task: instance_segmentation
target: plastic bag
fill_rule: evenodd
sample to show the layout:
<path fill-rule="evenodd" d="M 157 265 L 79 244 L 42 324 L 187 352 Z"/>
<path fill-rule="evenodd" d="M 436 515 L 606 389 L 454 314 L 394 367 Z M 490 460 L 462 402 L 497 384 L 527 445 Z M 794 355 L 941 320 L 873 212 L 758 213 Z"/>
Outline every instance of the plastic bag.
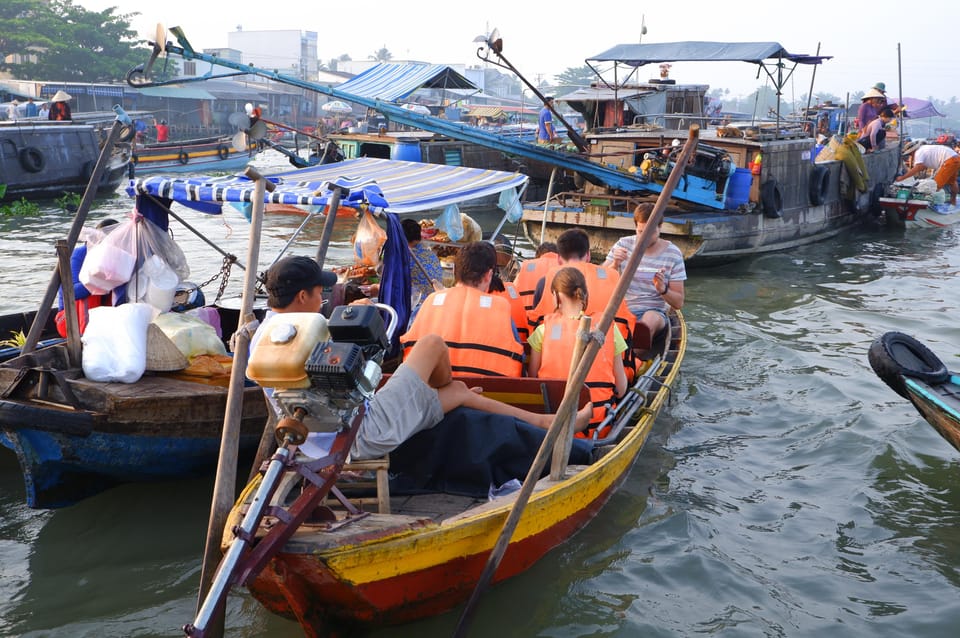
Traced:
<path fill-rule="evenodd" d="M 154 309 L 148 304 L 132 303 L 119 306 L 104 306 L 92 308 L 89 313 L 89 322 L 83 335 L 82 366 L 85 376 L 91 381 L 133 383 L 140 379 L 146 367 L 147 326 L 153 317 Z"/>
<path fill-rule="evenodd" d="M 364 210 L 354 238 L 355 263 L 361 265 L 375 266 L 379 264 L 380 258 L 380 251 L 387 238 L 386 232 L 379 226 L 369 210 Z"/>
<path fill-rule="evenodd" d="M 80 282 L 93 294 L 98 295 L 108 293 L 118 286 L 130 280 L 136 264 L 137 246 L 137 223 L 134 218 L 122 223 L 103 240 L 94 246 L 89 248 L 78 275 Z"/>
<path fill-rule="evenodd" d="M 213 326 L 199 318 L 181 313 L 163 313 L 155 318 L 154 322 L 188 359 L 204 354 L 211 355 L 226 355 L 226 348 Z"/>
<path fill-rule="evenodd" d="M 127 291 L 130 299 L 151 304 L 161 313 L 169 311 L 173 303 L 179 281 L 178 276 L 159 254 L 154 254 L 149 257 L 138 271 Z"/>
<path fill-rule="evenodd" d="M 94 294 L 104 294 L 131 280 L 138 263 L 143 265 L 152 255 L 158 255 L 181 280 L 188 279 L 190 270 L 184 253 L 168 234 L 153 223 L 134 213 L 129 219 L 117 225 L 117 229 L 110 232 L 104 240 L 89 248 L 78 276 L 82 284 Z"/>
<path fill-rule="evenodd" d="M 510 223 L 517 223 L 521 219 L 523 210 L 519 200 L 519 197 L 515 189 L 509 189 L 501 192 L 499 198 L 498 207 L 505 211 L 507 219 Z"/>
<path fill-rule="evenodd" d="M 464 230 L 458 206 L 455 204 L 451 204 L 446 207 L 441 215 L 436 221 L 436 227 L 441 231 L 446 233 L 452 242 L 458 242 L 463 238 Z"/>

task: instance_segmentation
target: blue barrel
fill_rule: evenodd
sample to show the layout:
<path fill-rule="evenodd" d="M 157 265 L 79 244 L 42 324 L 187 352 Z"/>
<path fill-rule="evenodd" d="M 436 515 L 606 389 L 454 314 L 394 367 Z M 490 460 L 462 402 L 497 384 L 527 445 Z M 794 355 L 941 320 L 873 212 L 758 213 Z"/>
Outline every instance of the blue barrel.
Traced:
<path fill-rule="evenodd" d="M 422 160 L 420 144 L 419 140 L 414 139 L 412 140 L 399 139 L 396 144 L 393 150 L 393 155 L 392 159 L 397 160 L 419 162 Z"/>
<path fill-rule="evenodd" d="M 727 194 L 725 204 L 725 209 L 735 209 L 748 202 L 750 191 L 752 184 L 752 175 L 750 169 L 746 168 L 736 168 L 734 174 L 730 177 L 727 189 Z"/>

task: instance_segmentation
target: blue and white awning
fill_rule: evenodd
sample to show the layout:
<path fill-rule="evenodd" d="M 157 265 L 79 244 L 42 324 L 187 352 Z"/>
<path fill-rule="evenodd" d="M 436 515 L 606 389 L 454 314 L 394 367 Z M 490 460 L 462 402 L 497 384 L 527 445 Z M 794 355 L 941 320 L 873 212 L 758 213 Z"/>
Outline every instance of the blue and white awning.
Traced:
<path fill-rule="evenodd" d="M 350 195 L 342 198 L 341 205 L 355 207 L 365 202 L 376 209 L 401 214 L 440 208 L 498 194 L 510 189 L 518 189 L 529 180 L 524 174 L 435 164 L 368 158 L 359 158 L 336 163 L 279 173 L 266 177 L 277 186 L 274 191 L 265 193 L 264 202 L 300 206 L 325 206 L 331 192 L 331 184 L 350 189 Z M 242 204 L 252 202 L 255 184 L 244 175 L 181 177 L 151 176 L 131 180 L 127 188 L 129 195 L 148 194 L 160 198 L 173 200 L 202 212 L 219 212 L 222 203 Z"/>
<path fill-rule="evenodd" d="M 346 93 L 391 102 L 407 97 L 419 88 L 440 89 L 469 89 L 478 90 L 477 86 L 447 65 L 419 63 L 380 63 L 335 88 Z"/>

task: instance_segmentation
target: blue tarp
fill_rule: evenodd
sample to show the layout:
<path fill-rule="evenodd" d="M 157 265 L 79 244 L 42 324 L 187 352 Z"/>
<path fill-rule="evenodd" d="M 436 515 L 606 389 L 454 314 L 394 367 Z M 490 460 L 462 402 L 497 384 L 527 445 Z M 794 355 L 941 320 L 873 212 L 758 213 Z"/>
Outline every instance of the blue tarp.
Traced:
<path fill-rule="evenodd" d="M 496 195 L 508 189 L 518 189 L 529 180 L 524 174 L 443 165 L 369 158 L 360 158 L 336 163 L 285 172 L 267 176 L 276 186 L 274 192 L 265 192 L 265 202 L 301 206 L 325 206 L 330 193 L 327 186 L 331 182 L 343 187 L 352 187 L 350 196 L 342 200 L 341 205 L 357 207 L 365 197 L 375 209 L 401 214 L 443 208 L 448 205 Z M 129 195 L 149 194 L 162 199 L 171 199 L 201 212 L 218 213 L 223 203 L 248 203 L 252 201 L 254 183 L 243 175 L 182 177 L 150 176 L 131 180 L 127 188 Z M 379 201 L 369 201 L 371 194 L 378 190 L 383 195 Z M 375 189 L 359 187 L 375 183 Z"/>
<path fill-rule="evenodd" d="M 637 67 L 653 63 L 696 61 L 740 61 L 758 63 L 771 59 L 783 59 L 802 64 L 817 64 L 832 57 L 789 53 L 777 42 L 744 42 L 740 43 L 695 41 L 684 42 L 641 44 L 621 44 L 599 54 L 587 58 L 587 62 L 615 62 Z"/>
<path fill-rule="evenodd" d="M 362 97 L 392 102 L 408 96 L 419 88 L 444 89 L 469 89 L 478 90 L 478 87 L 449 66 L 437 64 L 413 63 L 404 64 L 396 63 L 381 63 L 365 71 L 337 87 L 341 91 Z"/>

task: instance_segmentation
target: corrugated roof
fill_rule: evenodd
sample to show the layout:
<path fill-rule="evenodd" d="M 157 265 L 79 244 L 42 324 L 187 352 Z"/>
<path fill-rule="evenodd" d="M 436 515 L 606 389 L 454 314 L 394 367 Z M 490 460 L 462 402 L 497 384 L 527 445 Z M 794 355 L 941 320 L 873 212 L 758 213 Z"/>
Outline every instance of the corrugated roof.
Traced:
<path fill-rule="evenodd" d="M 504 109 L 498 106 L 475 106 L 468 111 L 467 116 L 474 117 L 483 117 L 496 119 L 504 115 Z"/>
<path fill-rule="evenodd" d="M 634 66 L 641 66 L 652 63 L 691 61 L 741 61 L 759 63 L 769 59 L 784 58 L 796 63 L 817 64 L 833 56 L 816 56 L 789 53 L 777 42 L 744 42 L 740 43 L 722 42 L 686 41 L 683 42 L 643 44 L 621 44 L 597 55 L 587 58 L 588 61 L 605 62 L 616 62 Z"/>
<path fill-rule="evenodd" d="M 158 97 L 188 99 L 203 99 L 214 100 L 217 98 L 209 92 L 196 86 L 174 85 L 167 85 L 165 86 L 145 87 L 136 89 L 140 94 L 151 97 Z"/>
<path fill-rule="evenodd" d="M 616 91 L 610 88 L 594 88 L 593 87 L 579 89 L 573 92 L 555 97 L 556 101 L 561 102 L 598 101 L 607 101 L 616 99 L 621 100 L 632 99 L 655 92 L 653 90 L 635 89 L 626 89 L 622 88 Z"/>
<path fill-rule="evenodd" d="M 419 88 L 445 89 L 478 89 L 478 87 L 447 65 L 416 63 L 381 63 L 358 75 L 337 87 L 341 91 L 362 97 L 392 102 L 407 97 Z"/>

